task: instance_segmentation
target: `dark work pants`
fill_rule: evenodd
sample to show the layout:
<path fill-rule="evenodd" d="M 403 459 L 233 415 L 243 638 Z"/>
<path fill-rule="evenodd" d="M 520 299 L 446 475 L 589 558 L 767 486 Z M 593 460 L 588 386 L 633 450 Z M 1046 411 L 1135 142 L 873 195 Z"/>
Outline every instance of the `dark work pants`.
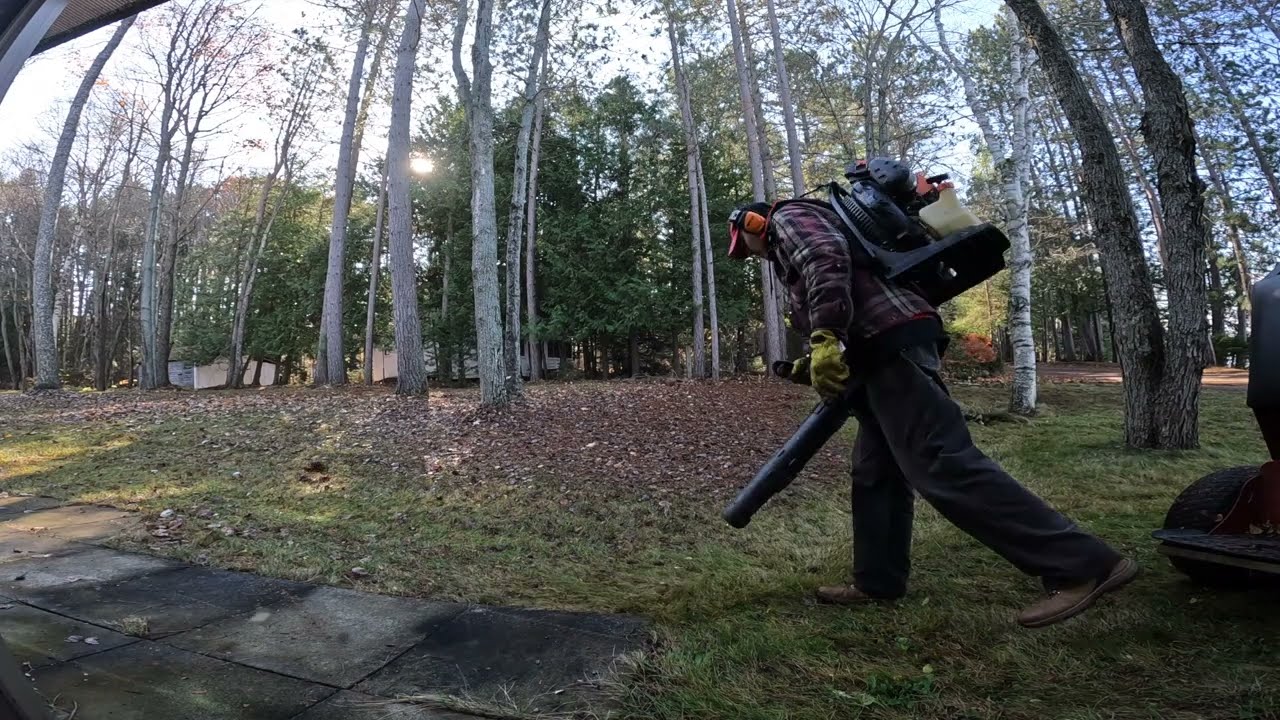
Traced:
<path fill-rule="evenodd" d="M 854 548 L 854 582 L 861 590 L 876 597 L 894 598 L 905 594 L 909 572 L 914 490 L 944 517 L 1027 574 L 1041 579 L 1047 588 L 1067 587 L 1103 577 L 1121 557 L 1101 540 L 1085 532 L 1025 488 L 975 446 L 960 408 L 949 396 L 938 375 L 939 359 L 933 346 L 910 347 L 887 364 L 867 374 L 853 402 L 861 426 L 854 451 L 853 488 Z"/>

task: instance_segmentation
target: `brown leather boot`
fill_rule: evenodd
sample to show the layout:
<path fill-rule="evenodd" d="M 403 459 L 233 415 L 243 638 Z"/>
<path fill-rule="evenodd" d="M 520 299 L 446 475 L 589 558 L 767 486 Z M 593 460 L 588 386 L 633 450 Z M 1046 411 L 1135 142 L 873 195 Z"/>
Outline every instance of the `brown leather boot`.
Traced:
<path fill-rule="evenodd" d="M 1104 579 L 1054 591 L 1036 603 L 1022 611 L 1018 618 L 1019 625 L 1030 628 L 1042 628 L 1070 618 L 1088 609 L 1104 594 L 1118 589 L 1132 581 L 1138 575 L 1139 567 L 1133 560 L 1126 558 L 1118 562 Z"/>
<path fill-rule="evenodd" d="M 818 588 L 815 594 L 819 601 L 833 604 L 846 605 L 878 601 L 883 599 L 868 595 L 852 584 L 843 585 L 823 586 Z"/>

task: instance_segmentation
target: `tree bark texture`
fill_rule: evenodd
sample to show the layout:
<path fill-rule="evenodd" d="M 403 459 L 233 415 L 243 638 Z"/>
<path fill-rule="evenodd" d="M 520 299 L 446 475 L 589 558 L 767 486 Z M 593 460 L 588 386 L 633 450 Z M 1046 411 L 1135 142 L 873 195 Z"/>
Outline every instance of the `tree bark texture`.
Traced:
<path fill-rule="evenodd" d="M 685 142 L 687 186 L 690 200 L 690 219 L 692 254 L 691 270 L 691 281 L 693 304 L 693 372 L 696 377 L 705 377 L 706 369 L 703 282 L 703 255 L 701 206 L 698 182 L 698 164 L 699 148 L 689 95 L 689 89 L 683 66 L 679 41 L 677 36 L 675 16 L 669 1 L 667 5 L 667 28 L 672 60 L 672 68 L 676 87 Z"/>
<path fill-rule="evenodd" d="M 460 0 L 454 39 L 454 70 L 458 78 L 459 94 L 467 108 L 471 165 L 473 254 L 472 269 L 478 371 L 482 406 L 505 406 L 509 400 L 505 371 L 504 348 L 498 270 L 496 213 L 494 197 L 493 116 L 491 97 L 492 65 L 490 54 L 494 5 L 494 0 L 478 0 L 472 53 L 472 76 L 468 79 L 461 65 L 461 47 L 466 26 L 467 0 Z"/>
<path fill-rule="evenodd" d="M 766 0 L 766 4 L 774 53 L 774 59 L 778 83 L 779 102 L 782 108 L 785 127 L 793 197 L 798 197 L 805 192 L 801 151 L 796 126 L 795 110 L 792 103 L 790 83 L 778 19 L 775 0 Z"/>
<path fill-rule="evenodd" d="M 701 153 L 699 150 L 697 161 L 697 177 L 702 225 L 702 234 L 706 274 L 709 321 L 710 321 L 712 378 L 717 381 L 721 376 L 720 357 L 720 343 L 714 257 L 710 230 L 706 188 Z"/>
<path fill-rule="evenodd" d="M 510 397 L 518 397 L 522 391 L 521 361 L 521 266 L 524 234 L 525 206 L 528 199 L 528 169 L 529 149 L 539 88 L 538 81 L 548 43 L 551 12 L 551 0 L 542 0 L 540 14 L 534 40 L 534 45 L 525 80 L 520 127 L 517 135 L 511 201 L 506 238 L 505 285 L 506 314 L 504 332 L 504 352 L 507 392 Z"/>
<path fill-rule="evenodd" d="M 1117 308 L 1115 330 L 1118 355 L 1125 380 L 1125 442 L 1133 447 L 1153 447 L 1159 437 L 1155 414 L 1164 362 L 1163 334 L 1124 171 L 1107 123 L 1091 96 L 1067 48 L 1037 0 L 1007 0 L 1039 57 L 1041 65 L 1074 133 L 1081 153 L 1080 185 L 1099 250 L 1108 287 L 1108 301 Z"/>
<path fill-rule="evenodd" d="M 370 269 L 370 280 L 367 298 L 363 369 L 363 380 L 365 385 L 373 385 L 373 355 L 375 348 L 376 299 L 379 283 L 382 258 L 382 241 L 384 228 L 386 199 L 388 180 L 388 157 L 384 162 L 383 173 L 379 192 Z"/>
<path fill-rule="evenodd" d="M 413 223 L 409 175 L 410 119 L 414 74 L 425 0 L 409 0 L 397 55 L 387 153 L 388 195 L 389 262 L 392 284 L 393 308 L 397 361 L 397 395 L 425 395 L 428 391 L 423 339 L 418 310 L 417 276 L 413 253 Z"/>
<path fill-rule="evenodd" d="M 357 44 L 347 91 L 346 107 L 340 142 L 335 181 L 333 214 L 331 219 L 328 258 L 315 370 L 314 383 L 318 385 L 341 385 L 347 382 L 343 346 L 343 282 L 348 215 L 353 191 L 355 157 L 354 136 L 361 95 L 360 90 L 373 24 L 371 16 L 364 24 Z"/>
<path fill-rule="evenodd" d="M 737 74 L 749 155 L 754 202 L 763 202 L 766 198 L 762 157 L 756 121 L 755 102 L 752 92 L 749 69 L 746 63 L 739 24 L 736 0 L 725 0 Z M 783 357 L 782 337 L 781 310 L 778 304 L 774 278 L 766 260 L 760 260 L 760 268 L 764 316 L 765 340 L 764 354 L 767 367 Z"/>
<path fill-rule="evenodd" d="M 134 22 L 135 17 L 129 17 L 120 23 L 106 45 L 100 50 L 82 79 L 66 116 L 51 163 L 45 188 L 35 245 L 33 263 L 34 343 L 36 372 L 35 389 L 55 389 L 61 386 L 53 319 L 54 291 L 52 279 L 52 260 L 58 215 L 61 205 L 67 166 L 84 108 L 102 70 Z"/>
<path fill-rule="evenodd" d="M 527 238 L 525 250 L 525 288 L 528 325 L 532 328 L 538 318 L 537 261 L 536 247 L 537 243 L 537 192 L 543 118 L 545 107 L 545 95 L 540 93 L 537 99 L 533 132 L 531 140 L 530 165 L 526 205 L 527 219 Z M 529 344 L 530 381 L 538 381 L 543 379 L 544 371 L 543 365 L 544 361 L 543 344 L 536 342 L 531 332 Z M 544 60 L 544 79 L 546 65 Z"/>
<path fill-rule="evenodd" d="M 1270 155 L 1263 145 L 1257 129 L 1242 102 L 1220 69 L 1217 60 L 1203 42 L 1188 43 L 1199 58 L 1211 80 L 1218 90 L 1243 133 L 1267 184 L 1274 207 L 1280 208 L 1280 181 Z M 1174 17 L 1182 33 L 1188 37 L 1195 37 L 1181 16 Z"/>
<path fill-rule="evenodd" d="M 941 3 L 934 6 L 933 20 L 938 39 L 938 47 L 960 79 L 964 94 L 999 174 L 1005 229 L 1011 243 L 1009 313 L 1010 335 L 1013 353 L 1013 373 L 1009 405 L 1011 413 L 1034 414 L 1037 400 L 1036 354 L 1031 315 L 1031 279 L 1034 260 L 1030 242 L 1028 204 L 1024 179 L 1029 174 L 1030 154 L 1027 126 L 1027 117 L 1030 100 L 1023 36 L 1016 29 L 1016 23 L 1011 23 L 1010 66 L 1013 83 L 1013 103 L 1009 122 L 1010 136 L 1007 140 L 997 131 L 993 118 L 995 112 L 984 100 L 965 62 L 954 53 L 947 39 L 941 15 Z"/>
<path fill-rule="evenodd" d="M 1105 0 L 1142 90 L 1144 105 L 1141 130 L 1155 164 L 1156 179 L 1167 235 L 1167 259 L 1165 271 L 1169 316 L 1160 393 L 1152 410 L 1157 432 L 1147 442 L 1159 448 L 1177 449 L 1197 448 L 1199 399 L 1209 329 L 1206 320 L 1207 293 L 1205 282 L 1206 253 L 1210 236 L 1205 222 L 1204 187 L 1196 169 L 1196 144 L 1194 128 L 1181 80 L 1164 59 L 1150 28 L 1147 10 L 1140 0 Z"/>

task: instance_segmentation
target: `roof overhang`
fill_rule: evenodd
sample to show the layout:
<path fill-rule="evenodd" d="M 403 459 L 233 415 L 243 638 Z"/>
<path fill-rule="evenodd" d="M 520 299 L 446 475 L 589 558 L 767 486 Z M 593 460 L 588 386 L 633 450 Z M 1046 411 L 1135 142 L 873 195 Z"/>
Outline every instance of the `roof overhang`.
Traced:
<path fill-rule="evenodd" d="M 30 56 L 162 3 L 165 0 L 3 0 L 0 4 L 0 100 L 4 97 L 13 79 Z"/>
<path fill-rule="evenodd" d="M 61 14 L 44 35 L 34 51 L 38 53 L 163 3 L 166 0 L 69 0 Z"/>

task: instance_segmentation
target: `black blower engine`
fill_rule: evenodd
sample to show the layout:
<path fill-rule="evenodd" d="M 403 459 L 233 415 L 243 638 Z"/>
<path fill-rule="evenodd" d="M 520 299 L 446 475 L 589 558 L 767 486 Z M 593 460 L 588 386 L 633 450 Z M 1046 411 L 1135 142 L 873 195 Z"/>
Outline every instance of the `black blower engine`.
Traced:
<path fill-rule="evenodd" d="M 886 278 L 911 289 L 936 306 L 987 280 L 1005 267 L 1004 252 L 1010 247 L 1007 237 L 991 223 L 974 222 L 942 234 L 921 216 L 922 211 L 946 232 L 954 223 L 954 214 L 944 222 L 943 208 L 952 206 L 964 217 L 971 217 L 954 203 L 954 191 L 946 175 L 913 175 L 908 166 L 888 157 L 856 162 L 846 169 L 847 190 L 836 180 L 827 185 L 830 204 L 842 221 L 851 244 L 860 247 Z M 745 527 L 755 513 L 773 496 L 787 487 L 816 453 L 851 417 L 848 396 L 820 403 L 783 447 L 769 460 L 723 512 L 724 519 L 735 528 Z M 772 370 L 779 376 L 788 377 L 792 363 L 780 362 Z"/>

